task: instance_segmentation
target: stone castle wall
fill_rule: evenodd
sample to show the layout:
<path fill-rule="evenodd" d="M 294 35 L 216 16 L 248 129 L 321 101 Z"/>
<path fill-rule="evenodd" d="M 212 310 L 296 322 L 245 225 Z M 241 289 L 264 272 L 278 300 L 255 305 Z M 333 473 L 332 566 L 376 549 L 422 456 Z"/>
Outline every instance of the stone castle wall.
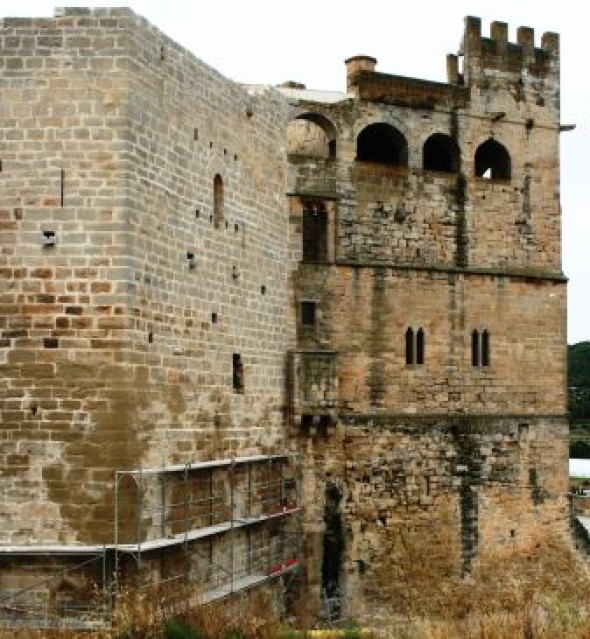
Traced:
<path fill-rule="evenodd" d="M 2 192 L 3 246 L 2 347 L 3 500 L 9 510 L 1 525 L 5 543 L 111 542 L 113 533 L 113 480 L 115 470 L 274 450 L 285 447 L 282 421 L 285 355 L 292 344 L 291 313 L 287 301 L 286 208 L 282 195 L 286 159 L 280 153 L 286 108 L 270 88 L 250 93 L 219 75 L 127 9 L 65 11 L 54 19 L 6 19 L 2 24 Z M 222 180 L 222 219 L 213 221 L 215 175 Z M 233 389 L 233 354 L 240 355 L 245 393 Z"/>
<path fill-rule="evenodd" d="M 322 349 L 326 343 L 338 354 L 339 404 L 343 412 L 364 413 L 385 412 L 421 414 L 458 412 L 472 414 L 562 414 L 565 410 L 565 390 L 560 381 L 566 373 L 562 345 L 565 334 L 563 319 L 565 307 L 564 288 L 562 282 L 531 283 L 519 278 L 438 272 L 414 272 L 392 268 L 349 268 L 341 266 L 326 269 L 304 264 L 298 272 L 300 298 L 314 300 L 318 306 L 316 327 L 299 327 L 299 343 L 301 348 Z M 408 327 L 424 331 L 424 365 L 406 365 L 405 336 Z M 490 366 L 473 366 L 471 336 L 474 329 L 485 329 L 490 334 Z M 531 376 L 530 372 L 541 369 L 545 372 L 541 378 Z M 534 334 L 528 328 L 535 323 Z"/>
<path fill-rule="evenodd" d="M 328 487 L 339 491 L 343 549 L 341 582 L 351 614 L 391 621 L 391 615 L 419 609 L 442 613 L 463 586 L 465 577 L 510 556 L 526 555 L 537 543 L 567 535 L 566 503 L 567 477 L 553 471 L 567 463 L 567 426 L 558 418 L 516 420 L 508 418 L 384 417 L 366 418 L 347 417 L 328 440 L 320 435 L 303 439 L 305 473 L 304 492 L 309 549 L 308 576 L 311 591 L 317 596 L 322 586 L 322 557 L 326 547 L 324 522 Z"/>
<path fill-rule="evenodd" d="M 305 466 L 304 478 L 310 588 L 338 592 L 354 613 L 376 619 L 383 613 L 423 610 L 445 612 L 449 597 L 460 601 L 466 575 L 476 579 L 505 557 L 525 557 L 535 545 L 558 537 L 567 548 L 567 441 L 564 352 L 566 296 L 560 258 L 558 145 L 559 121 L 557 36 L 547 33 L 541 49 L 531 49 L 529 31 L 518 33 L 530 44 L 505 46 L 503 27 L 494 24 L 492 39 L 481 38 L 479 21 L 467 18 L 462 77 L 450 61 L 448 86 L 378 73 L 371 58 L 348 59 L 348 92 L 337 102 L 288 88 L 293 116 L 308 124 L 304 130 L 291 129 L 290 176 L 292 243 L 296 257 L 295 298 L 298 309 L 297 395 L 294 410 Z M 481 144 L 492 141 L 506 148 L 505 174 L 480 175 L 477 157 Z M 453 161 L 438 169 L 427 166 L 426 144 L 434 134 L 443 136 Z M 488 351 L 484 359 L 473 360 L 473 334 L 486 334 Z M 360 141 L 376 125 L 390 146 Z M 330 156 L 321 144 L 311 145 L 313 127 L 332 143 Z M 324 248 L 315 246 L 313 230 L 322 228 Z M 417 332 L 421 332 L 420 362 L 417 358 Z"/>
<path fill-rule="evenodd" d="M 467 18 L 461 71 L 451 55 L 448 85 L 377 73 L 371 57 L 348 60 L 347 94 L 316 97 L 301 87 L 243 87 L 230 82 L 127 9 L 65 9 L 51 19 L 5 19 L 0 25 L 0 200 L 2 289 L 0 293 L 1 495 L 6 512 L 0 523 L 3 545 L 112 543 L 115 471 L 292 450 L 302 454 L 306 588 L 319 605 L 321 591 L 338 586 L 359 616 L 387 610 L 410 611 L 429 587 L 431 610 L 444 607 L 443 584 L 459 590 L 463 579 L 503 556 L 566 533 L 565 279 L 561 271 L 558 143 L 559 121 L 558 37 L 549 33 L 535 49 L 530 30 L 519 30 L 519 44 L 507 46 L 503 23 L 494 23 L 491 38 L 482 38 L 478 20 Z M 476 155 L 484 142 L 500 143 L 510 156 L 509 175 L 480 176 Z M 425 143 L 441 133 L 454 164 L 443 171 L 424 166 Z M 219 565 L 231 570 L 234 552 L 245 554 L 247 538 L 236 535 L 235 546 L 222 536 L 210 545 Z M 173 515 L 141 520 L 148 538 L 183 533 Z M 145 487 L 146 501 L 176 502 L 183 488 L 180 476 L 166 485 Z M 356 142 L 373 125 L 386 126 L 369 143 L 387 157 L 364 157 Z M 221 511 L 228 506 L 227 476 L 222 471 L 212 479 Z M 381 133 L 406 144 L 393 163 L 379 141 Z M 149 568 L 163 578 L 188 559 L 170 547 L 170 565 Z M 190 571 L 200 577 L 212 569 L 194 552 Z M 131 524 L 120 531 L 133 540 L 134 505 L 123 505 Z M 473 332 L 477 330 L 478 362 L 473 361 Z M 208 487 L 194 484 L 195 501 Z M 262 549 L 265 531 L 251 537 Z"/>

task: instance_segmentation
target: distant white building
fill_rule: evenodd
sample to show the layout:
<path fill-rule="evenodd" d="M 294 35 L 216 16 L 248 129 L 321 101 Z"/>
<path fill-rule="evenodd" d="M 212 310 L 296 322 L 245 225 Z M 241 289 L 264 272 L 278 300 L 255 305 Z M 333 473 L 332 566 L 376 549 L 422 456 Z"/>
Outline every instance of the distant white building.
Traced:
<path fill-rule="evenodd" d="M 590 459 L 569 459 L 569 476 L 571 477 L 590 478 Z"/>

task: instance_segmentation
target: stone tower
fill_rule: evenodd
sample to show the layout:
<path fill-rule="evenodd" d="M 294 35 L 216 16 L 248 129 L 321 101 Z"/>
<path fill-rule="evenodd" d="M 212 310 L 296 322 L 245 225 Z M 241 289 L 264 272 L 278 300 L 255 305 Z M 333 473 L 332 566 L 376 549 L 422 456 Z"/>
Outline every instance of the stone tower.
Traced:
<path fill-rule="evenodd" d="M 294 358 L 294 431 L 303 454 L 310 585 L 359 609 L 356 613 L 411 609 L 418 590 L 432 608 L 443 606 L 452 584 L 476 575 L 503 555 L 528 551 L 540 539 L 566 533 L 567 439 L 565 388 L 565 324 L 566 288 L 560 260 L 559 143 L 559 36 L 547 32 L 536 49 L 532 28 L 518 28 L 518 43 L 507 42 L 507 24 L 493 22 L 489 39 L 482 36 L 479 18 L 466 18 L 462 50 L 447 59 L 448 83 L 444 84 L 376 72 L 376 59 L 363 55 L 346 60 L 347 94 L 321 94 L 288 87 L 282 88 L 291 105 L 289 194 L 293 251 L 298 257 L 293 294 L 297 312 L 297 347 Z"/>

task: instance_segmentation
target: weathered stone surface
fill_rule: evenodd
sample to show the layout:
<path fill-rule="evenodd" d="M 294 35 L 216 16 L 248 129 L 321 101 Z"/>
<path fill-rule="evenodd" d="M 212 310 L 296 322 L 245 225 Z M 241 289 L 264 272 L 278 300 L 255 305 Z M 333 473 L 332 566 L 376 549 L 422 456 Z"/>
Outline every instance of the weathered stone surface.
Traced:
<path fill-rule="evenodd" d="M 558 141 L 559 125 L 558 38 L 546 33 L 542 48 L 534 48 L 528 30 L 519 44 L 506 48 L 501 31 L 482 39 L 476 19 L 466 20 L 463 76 L 450 58 L 448 85 L 375 72 L 375 61 L 367 56 L 348 60 L 347 94 L 313 93 L 296 84 L 277 88 L 240 86 L 226 79 L 127 9 L 64 9 L 53 18 L 0 21 L 0 188 L 0 324 L 1 498 L 7 513 L 0 520 L 1 544 L 105 544 L 113 543 L 115 471 L 291 449 L 302 454 L 307 589 L 313 597 L 338 584 L 361 616 L 387 610 L 410 611 L 430 583 L 455 585 L 503 553 L 517 553 L 536 542 L 566 535 L 565 280 L 561 271 Z M 23 583 L 15 561 L 7 562 L 7 584 Z M 229 542 L 216 540 L 218 560 L 229 567 Z M 143 527 L 153 533 L 158 523 L 147 515 Z M 431 610 L 445 604 L 433 590 Z M 487 160 L 492 166 L 491 180 L 481 174 Z M 195 556 L 196 573 L 209 570 Z M 170 564 L 183 562 L 171 549 Z"/>

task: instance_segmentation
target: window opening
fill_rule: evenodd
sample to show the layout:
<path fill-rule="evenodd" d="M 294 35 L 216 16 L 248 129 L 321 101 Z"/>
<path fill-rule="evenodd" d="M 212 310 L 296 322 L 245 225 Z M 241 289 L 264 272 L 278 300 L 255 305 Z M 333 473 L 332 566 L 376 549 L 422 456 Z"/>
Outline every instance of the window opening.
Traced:
<path fill-rule="evenodd" d="M 303 210 L 302 229 L 302 243 L 303 241 L 302 253 L 303 261 L 310 262 L 322 262 L 327 261 L 328 255 L 328 216 L 323 203 L 317 203 L 306 203 Z"/>
<path fill-rule="evenodd" d="M 472 366 L 477 367 L 486 367 L 490 366 L 490 336 L 488 330 L 484 329 L 481 333 L 476 329 L 474 329 L 471 336 L 471 354 Z"/>
<path fill-rule="evenodd" d="M 218 315 L 216 312 L 212 312 L 211 315 L 211 321 L 214 325 L 215 324 L 218 322 Z"/>
<path fill-rule="evenodd" d="M 242 360 L 240 354 L 233 354 L 232 360 L 233 372 L 233 390 L 238 393 L 244 393 L 244 372 Z"/>
<path fill-rule="evenodd" d="M 333 123 L 322 115 L 315 113 L 304 113 L 289 122 L 287 129 L 287 154 L 311 158 L 332 159 L 336 158 L 337 130 Z"/>
<path fill-rule="evenodd" d="M 491 179 L 511 179 L 511 161 L 509 153 L 504 146 L 495 140 L 489 139 L 477 148 L 475 156 L 475 172 L 476 176 Z"/>
<path fill-rule="evenodd" d="M 316 302 L 312 301 L 302 301 L 300 305 L 300 312 L 301 322 L 302 326 L 309 327 L 314 327 L 316 323 Z"/>
<path fill-rule="evenodd" d="M 49 230 L 43 230 L 43 248 L 51 248 L 56 245 L 57 239 L 55 231 Z"/>
<path fill-rule="evenodd" d="M 308 434 L 313 425 L 313 415 L 309 414 L 303 414 L 301 417 L 301 424 L 302 430 Z"/>
<path fill-rule="evenodd" d="M 328 155 L 329 159 L 335 159 L 336 157 L 336 141 L 337 140 L 333 139 L 328 142 Z"/>
<path fill-rule="evenodd" d="M 65 170 L 61 168 L 60 179 L 60 205 L 63 209 L 64 205 L 65 185 Z"/>
<path fill-rule="evenodd" d="M 415 331 L 412 327 L 408 327 L 405 334 L 405 355 L 406 365 L 423 365 L 425 360 L 425 333 L 423 328 L 419 328 Z"/>
<path fill-rule="evenodd" d="M 455 141 L 448 135 L 437 133 L 429 137 L 426 141 L 423 148 L 423 169 L 442 172 L 457 172 L 459 169 L 459 150 Z"/>
<path fill-rule="evenodd" d="M 487 330 L 483 330 L 481 340 L 482 340 L 481 349 L 481 362 L 482 366 L 490 366 L 490 346 L 489 333 Z"/>
<path fill-rule="evenodd" d="M 412 365 L 414 362 L 414 333 L 412 328 L 408 328 L 405 335 L 405 353 L 406 365 Z"/>
<path fill-rule="evenodd" d="M 216 174 L 214 178 L 214 197 L 213 218 L 214 227 L 219 229 L 223 221 L 224 190 L 223 185 L 223 181 L 220 175 Z"/>
<path fill-rule="evenodd" d="M 471 338 L 471 352 L 472 366 L 479 366 L 479 334 L 477 330 L 473 330 Z"/>
<path fill-rule="evenodd" d="M 366 127 L 359 135 L 357 139 L 357 160 L 361 161 L 374 162 L 394 166 L 399 166 L 406 167 L 408 160 L 408 146 L 405 137 L 395 128 L 388 124 L 378 123 Z"/>
<path fill-rule="evenodd" d="M 416 335 L 416 365 L 424 365 L 424 330 L 421 328 L 419 328 Z"/>

